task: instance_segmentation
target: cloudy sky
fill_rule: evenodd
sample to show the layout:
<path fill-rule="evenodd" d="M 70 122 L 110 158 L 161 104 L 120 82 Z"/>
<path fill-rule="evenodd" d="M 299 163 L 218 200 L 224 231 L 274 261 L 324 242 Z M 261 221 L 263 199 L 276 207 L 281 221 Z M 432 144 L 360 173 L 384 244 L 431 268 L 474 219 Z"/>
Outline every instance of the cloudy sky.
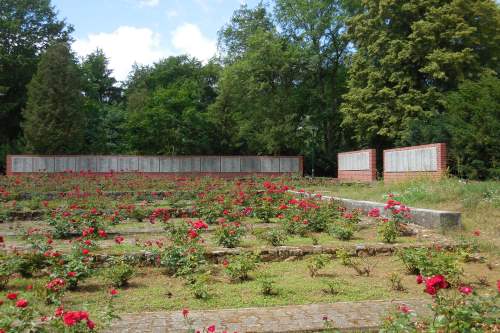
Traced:
<path fill-rule="evenodd" d="M 238 8 L 244 2 L 251 6 L 255 6 L 259 0 L 94 0 L 76 1 L 72 0 L 53 0 L 52 2 L 58 11 L 60 18 L 64 18 L 75 27 L 73 49 L 79 56 L 83 56 L 93 51 L 98 47 L 102 49 L 110 60 L 110 65 L 117 80 L 125 80 L 134 62 L 141 64 L 151 64 L 159 59 L 170 55 L 189 54 L 205 61 L 215 55 L 217 32 L 221 26 L 228 22 L 234 10 Z"/>

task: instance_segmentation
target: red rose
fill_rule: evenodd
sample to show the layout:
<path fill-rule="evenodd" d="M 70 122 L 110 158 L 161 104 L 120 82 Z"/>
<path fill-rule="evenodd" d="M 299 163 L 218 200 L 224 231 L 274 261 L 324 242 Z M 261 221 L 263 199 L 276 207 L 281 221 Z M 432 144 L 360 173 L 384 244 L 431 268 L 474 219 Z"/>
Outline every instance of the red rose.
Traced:
<path fill-rule="evenodd" d="M 188 236 L 190 239 L 194 239 L 194 238 L 198 237 L 198 233 L 195 230 L 191 229 L 188 232 Z"/>
<path fill-rule="evenodd" d="M 423 278 L 421 274 L 419 274 L 418 276 L 417 274 L 416 280 L 417 284 L 421 284 L 423 282 Z"/>
<path fill-rule="evenodd" d="M 89 254 L 89 250 L 87 249 L 83 249 L 82 252 L 84 255 L 88 255 Z"/>
<path fill-rule="evenodd" d="M 18 293 L 8 293 L 6 297 L 10 300 L 14 300 L 17 299 L 18 295 Z"/>
<path fill-rule="evenodd" d="M 185 319 L 188 315 L 189 313 L 189 310 L 186 308 L 185 307 L 182 311 L 182 314 Z"/>
<path fill-rule="evenodd" d="M 66 312 L 63 317 L 63 321 L 66 326 L 74 326 L 72 325 L 76 324 L 77 320 L 74 312 Z"/>
<path fill-rule="evenodd" d="M 500 280 L 497 281 L 497 287 L 499 293 L 500 291 Z"/>
<path fill-rule="evenodd" d="M 91 330 L 93 330 L 95 328 L 95 324 L 92 320 L 88 319 L 87 322 L 87 327 Z"/>
<path fill-rule="evenodd" d="M 207 328 L 207 332 L 211 333 L 215 332 L 215 325 L 212 325 Z"/>
<path fill-rule="evenodd" d="M 124 241 L 124 237 L 120 236 L 116 236 L 115 238 L 115 242 L 118 244 L 120 244 Z"/>
<path fill-rule="evenodd" d="M 463 294 L 467 295 L 471 294 L 473 290 L 472 287 L 468 286 L 461 286 L 460 288 L 459 286 L 459 291 Z"/>
<path fill-rule="evenodd" d="M 371 217 L 372 217 L 376 218 L 380 216 L 380 210 L 378 208 L 374 208 L 372 209 L 368 212 L 368 216 Z"/>
<path fill-rule="evenodd" d="M 15 306 L 19 308 L 24 308 L 28 306 L 28 301 L 25 299 L 20 299 L 16 302 Z"/>
<path fill-rule="evenodd" d="M 403 304 L 404 305 L 400 305 L 399 307 L 399 311 L 401 311 L 401 312 L 406 314 L 411 312 L 411 310 L 408 306 Z"/>
<path fill-rule="evenodd" d="M 118 294 L 118 291 L 115 289 L 111 289 L 110 292 L 111 295 L 114 296 Z"/>
<path fill-rule="evenodd" d="M 60 306 L 56 308 L 55 312 L 55 316 L 58 317 L 62 316 L 64 314 L 64 310 L 62 306 Z"/>
<path fill-rule="evenodd" d="M 73 271 L 71 271 L 67 273 L 67 276 L 70 277 L 75 277 L 77 273 Z"/>
<path fill-rule="evenodd" d="M 426 292 L 431 295 L 435 295 L 439 289 L 443 289 L 448 287 L 448 283 L 443 275 L 436 275 L 426 280 Z"/>
<path fill-rule="evenodd" d="M 474 230 L 473 232 L 474 236 L 480 236 L 481 233 L 480 230 Z"/>

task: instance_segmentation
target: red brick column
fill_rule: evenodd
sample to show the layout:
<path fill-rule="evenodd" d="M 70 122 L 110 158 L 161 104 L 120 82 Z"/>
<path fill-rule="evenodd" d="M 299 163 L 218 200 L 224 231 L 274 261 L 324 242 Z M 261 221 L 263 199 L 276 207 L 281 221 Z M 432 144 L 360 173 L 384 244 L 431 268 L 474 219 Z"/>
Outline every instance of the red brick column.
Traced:
<path fill-rule="evenodd" d="M 370 182 L 375 181 L 377 172 L 376 167 L 376 149 L 367 149 L 363 150 L 355 151 L 339 153 L 338 156 L 338 179 L 341 180 L 353 181 Z M 368 169 L 360 170 L 340 170 L 340 159 L 342 156 L 351 155 L 366 152 L 368 153 L 369 161 Z"/>
<path fill-rule="evenodd" d="M 6 158 L 6 175 L 10 176 L 11 174 L 12 176 L 12 160 L 11 155 L 7 155 Z"/>

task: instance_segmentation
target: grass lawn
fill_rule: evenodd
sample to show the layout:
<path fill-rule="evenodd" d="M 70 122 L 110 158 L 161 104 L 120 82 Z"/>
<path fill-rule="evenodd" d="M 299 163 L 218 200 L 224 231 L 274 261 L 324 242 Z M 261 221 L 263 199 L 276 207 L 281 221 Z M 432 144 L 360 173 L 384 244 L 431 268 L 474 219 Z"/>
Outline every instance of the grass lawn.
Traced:
<path fill-rule="evenodd" d="M 439 180 L 418 179 L 395 183 L 385 183 L 381 181 L 370 184 L 337 183 L 331 180 L 325 179 L 310 182 L 304 181 L 300 183 L 307 191 L 346 198 L 384 202 L 389 192 L 395 194 L 401 202 L 413 207 L 455 211 L 461 212 L 464 230 L 451 233 L 455 236 L 471 235 L 473 230 L 480 230 L 482 249 L 500 256 L 500 181 L 464 182 L 454 178 L 447 178 Z"/>
<path fill-rule="evenodd" d="M 352 301 L 390 299 L 429 298 L 423 292 L 424 286 L 415 284 L 415 276 L 407 274 L 401 262 L 395 257 L 371 257 L 367 259 L 375 266 L 370 277 L 358 276 L 352 269 L 342 266 L 337 259 L 320 270 L 319 276 L 313 278 L 309 274 L 306 261 L 262 263 L 250 276 L 250 281 L 232 282 L 225 276 L 221 265 L 213 266 L 208 284 L 210 297 L 205 300 L 196 299 L 182 279 L 167 276 L 161 268 L 139 268 L 136 276 L 132 278 L 128 287 L 120 290 L 120 297 L 116 304 L 118 312 L 123 313 L 146 311 L 177 310 L 187 307 L 191 309 L 203 309 L 257 307 L 296 304 L 323 303 L 341 301 Z M 92 278 L 84 281 L 78 290 L 65 292 L 65 304 L 87 309 L 96 314 L 106 303 L 108 287 L 103 283 L 102 277 L 97 274 Z M 498 269 L 489 270 L 485 264 L 475 263 L 464 264 L 464 282 L 476 285 L 479 276 L 484 276 L 492 286 L 498 278 Z M 258 276 L 263 273 L 270 275 L 275 282 L 278 291 L 277 295 L 265 296 L 261 293 L 261 284 Z M 389 275 L 392 271 L 400 274 L 405 291 L 395 291 L 390 288 Z M 23 279 L 10 282 L 10 290 L 22 290 L 26 285 L 35 283 L 34 279 Z M 337 281 L 339 294 L 334 295 L 326 292 L 326 281 Z M 485 287 L 486 291 L 492 287 Z"/>

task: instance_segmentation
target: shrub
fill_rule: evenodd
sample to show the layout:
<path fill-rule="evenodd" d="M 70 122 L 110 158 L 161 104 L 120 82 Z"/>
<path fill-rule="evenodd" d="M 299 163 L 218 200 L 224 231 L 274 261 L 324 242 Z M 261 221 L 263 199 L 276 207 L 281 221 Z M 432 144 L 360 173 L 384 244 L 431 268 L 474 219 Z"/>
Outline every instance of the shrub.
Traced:
<path fill-rule="evenodd" d="M 128 285 L 128 281 L 134 276 L 135 272 L 134 267 L 124 262 L 121 262 L 117 264 L 113 264 L 108 268 L 104 270 L 104 278 L 111 286 L 119 288 Z"/>
<path fill-rule="evenodd" d="M 204 248 L 197 244 L 186 244 L 184 245 L 173 245 L 166 248 L 160 253 L 160 264 L 167 269 L 167 273 L 176 276 L 184 276 L 196 273 L 203 270 L 206 261 L 204 255 Z"/>
<path fill-rule="evenodd" d="M 13 256 L 9 259 L 11 267 L 15 272 L 20 274 L 23 278 L 27 278 L 32 277 L 34 273 L 38 272 L 42 269 L 46 267 L 47 263 L 46 259 L 42 253 L 34 252 L 31 252 L 22 254 L 19 253 Z"/>
<path fill-rule="evenodd" d="M 0 254 L 0 290 L 1 290 L 5 289 L 9 281 L 12 274 L 15 273 L 16 269 L 16 264 L 14 260 L 13 259 L 12 261 L 13 257 L 2 254 Z"/>
<path fill-rule="evenodd" d="M 461 286 L 458 288 L 448 289 L 449 285 L 443 275 L 437 275 L 425 280 L 426 287 L 425 291 L 433 296 L 433 303 L 431 307 L 433 313 L 432 317 L 418 318 L 414 311 L 406 306 L 401 306 L 394 312 L 389 315 L 382 325 L 381 332 L 391 333 L 402 332 L 494 332 L 500 324 L 500 281 L 497 282 L 499 290 L 492 293 L 477 295 L 471 286 Z"/>
<path fill-rule="evenodd" d="M 263 274 L 259 276 L 258 280 L 260 284 L 260 286 L 261 294 L 265 296 L 273 296 L 278 294 L 279 290 L 277 289 L 275 280 L 268 274 Z"/>
<path fill-rule="evenodd" d="M 280 246 L 284 245 L 284 244 L 288 238 L 288 236 L 286 232 L 282 229 L 276 229 L 272 229 L 264 232 L 260 237 L 264 240 L 269 244 L 273 246 Z"/>
<path fill-rule="evenodd" d="M 330 261 L 330 256 L 326 254 L 321 254 L 319 255 L 315 255 L 309 258 L 307 266 L 311 277 L 315 277 L 320 269 L 324 268 Z"/>
<path fill-rule="evenodd" d="M 321 232 L 326 230 L 329 224 L 333 221 L 334 217 L 329 209 L 312 208 L 307 210 L 304 216 L 305 220 L 307 220 L 307 229 L 313 232 Z"/>
<path fill-rule="evenodd" d="M 282 224 L 284 230 L 287 234 L 292 235 L 299 235 L 303 237 L 309 232 L 308 227 L 308 221 L 299 213 L 295 213 L 295 210 L 289 210 L 282 220 L 280 220 Z"/>
<path fill-rule="evenodd" d="M 269 223 L 271 218 L 277 217 L 276 216 L 277 212 L 278 211 L 274 208 L 272 203 L 273 199 L 269 197 L 264 197 L 258 202 L 253 211 L 253 215 L 264 223 Z"/>
<path fill-rule="evenodd" d="M 337 224 L 332 224 L 329 228 L 329 233 L 334 236 L 338 238 L 340 240 L 344 240 L 346 241 L 352 239 L 352 238 L 354 234 L 354 229 L 352 225 L 344 223 L 335 223 Z"/>
<path fill-rule="evenodd" d="M 343 266 L 348 266 L 351 264 L 352 260 L 352 258 L 350 254 L 345 249 L 341 248 L 336 251 L 336 257 L 340 259 Z"/>
<path fill-rule="evenodd" d="M 209 284 L 208 285 L 209 279 L 209 275 L 207 274 L 199 274 L 188 280 L 188 284 L 191 291 L 196 299 L 200 299 L 205 300 L 209 298 L 210 297 Z"/>
<path fill-rule="evenodd" d="M 398 273 L 394 272 L 389 275 L 389 279 L 391 290 L 398 291 L 405 291 L 407 290 L 404 286 L 402 282 L 402 278 L 401 277 Z"/>
<path fill-rule="evenodd" d="M 256 268 L 257 264 L 257 255 L 249 252 L 245 252 L 236 256 L 234 256 L 229 260 L 225 266 L 225 271 L 226 273 L 232 281 L 241 281 L 248 280 L 250 272 Z"/>
<path fill-rule="evenodd" d="M 373 271 L 376 265 L 376 262 L 370 261 L 370 260 L 366 258 L 362 258 L 356 257 L 358 258 L 351 258 L 348 267 L 350 267 L 356 271 L 356 272 L 359 276 L 363 276 L 364 275 L 368 277 Z"/>
<path fill-rule="evenodd" d="M 409 272 L 413 274 L 420 274 L 424 276 L 431 276 L 441 274 L 447 276 L 450 281 L 457 282 L 462 274 L 462 270 L 459 264 L 459 257 L 458 253 L 434 249 L 411 248 L 398 251 L 398 256 L 403 262 Z"/>
<path fill-rule="evenodd" d="M 377 231 L 381 239 L 386 243 L 394 243 L 399 233 L 397 225 L 395 221 L 393 220 L 383 219 L 379 222 L 378 226 Z"/>
<path fill-rule="evenodd" d="M 241 240 L 245 233 L 245 228 L 238 222 L 234 222 L 228 223 L 220 223 L 215 233 L 218 245 L 229 248 L 233 248 L 238 246 L 240 244 Z"/>
<path fill-rule="evenodd" d="M 327 294 L 335 296 L 343 292 L 344 286 L 346 283 L 345 281 L 336 279 L 328 279 L 323 281 L 325 287 L 322 292 L 328 293 Z"/>

